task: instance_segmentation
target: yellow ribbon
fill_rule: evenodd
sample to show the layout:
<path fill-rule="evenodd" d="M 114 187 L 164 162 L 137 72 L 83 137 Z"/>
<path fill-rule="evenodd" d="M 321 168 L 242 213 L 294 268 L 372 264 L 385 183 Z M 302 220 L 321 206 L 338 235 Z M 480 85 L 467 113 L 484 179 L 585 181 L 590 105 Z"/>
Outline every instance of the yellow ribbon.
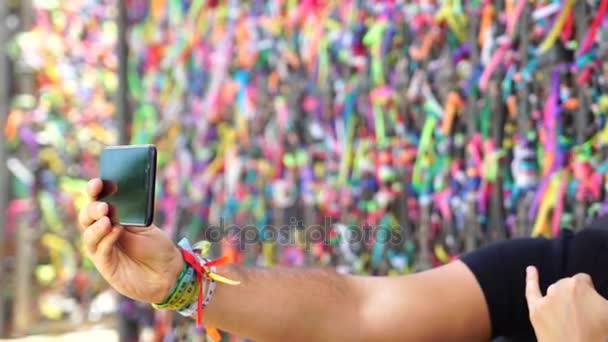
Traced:
<path fill-rule="evenodd" d="M 539 48 L 539 52 L 545 52 L 552 47 L 559 36 L 565 23 L 567 18 L 577 0 L 567 0 L 567 1 L 563 9 L 555 23 L 552 29 L 545 39 L 541 44 Z"/>

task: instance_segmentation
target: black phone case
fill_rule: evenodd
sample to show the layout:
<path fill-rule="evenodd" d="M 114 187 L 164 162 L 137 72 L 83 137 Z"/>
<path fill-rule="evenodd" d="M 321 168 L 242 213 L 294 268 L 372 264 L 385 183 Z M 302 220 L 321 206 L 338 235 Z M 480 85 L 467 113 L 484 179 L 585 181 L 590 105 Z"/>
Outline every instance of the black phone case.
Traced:
<path fill-rule="evenodd" d="M 99 199 L 109 204 L 112 221 L 122 225 L 147 227 L 152 224 L 154 216 L 155 184 L 157 151 L 154 145 L 124 145 L 104 148 L 101 155 L 100 166 L 100 176 L 103 182 L 103 190 Z"/>

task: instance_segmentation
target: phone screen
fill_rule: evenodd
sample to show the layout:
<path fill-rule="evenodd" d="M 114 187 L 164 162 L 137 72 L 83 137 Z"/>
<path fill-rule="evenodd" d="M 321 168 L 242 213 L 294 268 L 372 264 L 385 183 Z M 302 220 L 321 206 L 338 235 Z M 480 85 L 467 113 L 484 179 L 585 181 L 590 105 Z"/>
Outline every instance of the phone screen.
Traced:
<path fill-rule="evenodd" d="M 100 200 L 109 204 L 112 221 L 123 225 L 136 226 L 148 226 L 152 223 L 154 212 L 154 198 L 156 167 L 156 148 L 152 145 L 128 145 L 124 146 L 115 146 L 104 148 L 101 155 L 100 166 L 100 177 L 103 182 L 103 188 Z"/>

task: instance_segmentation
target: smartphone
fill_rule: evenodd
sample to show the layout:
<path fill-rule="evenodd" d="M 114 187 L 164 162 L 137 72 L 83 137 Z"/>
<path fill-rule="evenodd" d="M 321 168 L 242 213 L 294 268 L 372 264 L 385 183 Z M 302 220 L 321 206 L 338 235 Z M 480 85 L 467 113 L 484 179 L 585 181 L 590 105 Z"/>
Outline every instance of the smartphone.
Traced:
<path fill-rule="evenodd" d="M 111 221 L 122 225 L 146 227 L 151 225 L 154 217 L 154 209 L 157 151 L 154 145 L 124 145 L 107 147 L 102 150 L 100 161 L 100 177 L 103 183 L 103 190 L 98 199 L 109 204 Z"/>

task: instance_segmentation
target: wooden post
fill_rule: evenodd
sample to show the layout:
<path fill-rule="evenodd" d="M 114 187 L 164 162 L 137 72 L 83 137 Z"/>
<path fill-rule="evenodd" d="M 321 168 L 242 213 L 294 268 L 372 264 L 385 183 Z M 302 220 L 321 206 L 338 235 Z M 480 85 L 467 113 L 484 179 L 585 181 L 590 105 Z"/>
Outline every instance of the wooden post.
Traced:
<path fill-rule="evenodd" d="M 14 278 L 15 288 L 14 307 L 13 334 L 18 336 L 27 334 L 30 328 L 34 318 L 32 310 L 32 293 L 34 293 L 34 285 L 32 281 L 32 277 L 34 272 L 34 264 L 37 259 L 37 251 L 34 247 L 35 241 L 34 231 L 27 220 L 22 218 L 18 221 L 15 242 L 16 249 Z M 23 65 L 17 62 L 12 64 L 13 70 L 12 74 L 18 77 L 15 84 L 15 93 L 33 95 L 35 92 L 35 84 L 32 72 Z M 32 7 L 31 0 L 23 0 L 19 2 L 14 2 L 13 7 L 6 13 L 10 15 L 18 16 L 19 20 L 19 26 L 14 28 L 21 31 L 28 31 L 32 24 Z M 14 32 L 8 32 L 10 36 Z M 10 71 L 5 74 L 9 75 Z"/>
<path fill-rule="evenodd" d="M 419 247 L 416 265 L 416 271 L 423 271 L 432 268 L 432 253 L 429 244 L 430 244 L 431 230 L 431 203 L 430 198 L 423 198 L 419 200 L 420 206 L 420 217 L 418 235 L 418 241 Z"/>
<path fill-rule="evenodd" d="M 464 251 L 469 252 L 477 248 L 479 232 L 480 232 L 477 210 L 476 198 L 474 193 L 467 193 L 465 197 L 465 226 L 462 231 L 464 243 Z M 472 88 L 466 111 L 466 141 L 469 142 L 477 130 L 479 118 L 478 94 Z M 475 42 L 477 38 L 478 29 L 480 24 L 480 19 L 476 16 L 472 16 L 468 29 L 468 41 Z M 477 43 L 471 43 L 471 55 L 472 67 L 475 68 L 479 65 L 480 53 Z"/>
<path fill-rule="evenodd" d="M 10 83 L 8 59 L 6 49 L 8 38 L 8 30 L 5 19 L 8 13 L 8 10 L 6 1 L 0 1 L 0 100 L 0 129 L 4 130 L 9 109 L 9 103 Z M 8 282 L 7 277 L 5 273 L 4 254 L 6 214 L 9 193 L 8 180 L 9 175 L 6 164 L 7 155 L 6 154 L 6 140 L 3 136 L 0 140 L 0 288 L 4 287 Z M 5 291 L 0 291 L 0 338 L 5 337 L 6 333 L 4 330 L 5 324 Z"/>
<path fill-rule="evenodd" d="M 517 128 L 519 136 L 523 139 L 531 128 L 529 116 L 530 109 L 529 100 L 529 84 L 523 83 L 517 93 L 518 103 Z M 522 13 L 519 28 L 519 37 L 520 41 L 519 56 L 521 60 L 521 65 L 527 65 L 528 61 L 529 33 L 529 26 L 532 8 L 527 2 Z M 517 213 L 517 221 L 516 228 L 512 237 L 520 237 L 529 236 L 531 229 L 531 223 L 527 216 L 527 210 L 531 202 L 532 198 L 531 194 L 527 193 L 518 202 L 516 211 Z"/>
<path fill-rule="evenodd" d="M 118 15 L 116 19 L 118 28 L 117 47 L 117 56 L 119 61 L 118 74 L 119 83 L 115 101 L 117 112 L 116 120 L 119 131 L 119 144 L 126 144 L 130 141 L 129 130 L 130 113 L 129 108 L 129 93 L 127 76 L 128 66 L 128 55 L 127 32 L 128 19 L 127 6 L 125 1 L 116 1 Z M 140 327 L 137 321 L 124 315 L 122 310 L 118 310 L 118 320 L 119 340 L 124 342 L 138 339 L 139 331 Z M 133 304 L 131 299 L 121 295 L 119 301 L 122 306 Z"/>
<path fill-rule="evenodd" d="M 498 171 L 492 189 L 489 208 L 487 208 L 488 212 L 488 234 L 486 237 L 486 242 L 491 242 L 505 239 L 507 237 L 506 230 L 503 194 L 503 182 L 502 171 L 505 163 L 498 161 Z M 505 77 L 503 73 L 497 73 L 490 84 L 489 94 L 492 98 L 492 112 L 493 116 L 491 130 L 491 138 L 494 142 L 497 150 L 501 150 L 504 134 L 504 127 L 506 120 L 506 108 L 502 101 L 497 100 L 501 98 L 500 89 L 500 79 Z"/>
<path fill-rule="evenodd" d="M 589 99 L 587 95 L 588 91 L 587 83 L 583 82 L 577 86 L 577 95 L 579 102 L 579 107 L 576 116 L 575 124 L 576 130 L 575 142 L 577 146 L 581 146 L 585 142 L 587 134 L 587 129 L 590 124 L 591 117 Z M 586 1 L 580 1 L 575 4 L 576 29 L 577 40 L 581 45 L 585 38 L 588 28 L 588 24 L 593 19 L 588 14 Z M 574 230 L 577 231 L 583 229 L 585 225 L 585 221 L 587 214 L 587 203 L 584 201 L 576 201 L 574 208 Z"/>
<path fill-rule="evenodd" d="M 15 290 L 14 313 L 13 329 L 16 336 L 22 336 L 27 333 L 32 321 L 32 308 L 31 304 L 32 292 L 32 268 L 33 264 L 32 231 L 25 219 L 21 219 L 17 226 L 16 237 L 16 254 L 15 277 Z"/>
<path fill-rule="evenodd" d="M 119 83 L 118 92 L 116 95 L 117 117 L 116 118 L 119 129 L 119 139 L 121 144 L 126 144 L 130 141 L 129 132 L 129 122 L 130 118 L 129 103 L 129 94 L 127 74 L 128 70 L 128 52 L 127 35 L 128 15 L 125 1 L 117 1 L 118 11 L 117 23 L 118 29 L 118 44 L 117 51 L 119 63 L 118 74 Z"/>

